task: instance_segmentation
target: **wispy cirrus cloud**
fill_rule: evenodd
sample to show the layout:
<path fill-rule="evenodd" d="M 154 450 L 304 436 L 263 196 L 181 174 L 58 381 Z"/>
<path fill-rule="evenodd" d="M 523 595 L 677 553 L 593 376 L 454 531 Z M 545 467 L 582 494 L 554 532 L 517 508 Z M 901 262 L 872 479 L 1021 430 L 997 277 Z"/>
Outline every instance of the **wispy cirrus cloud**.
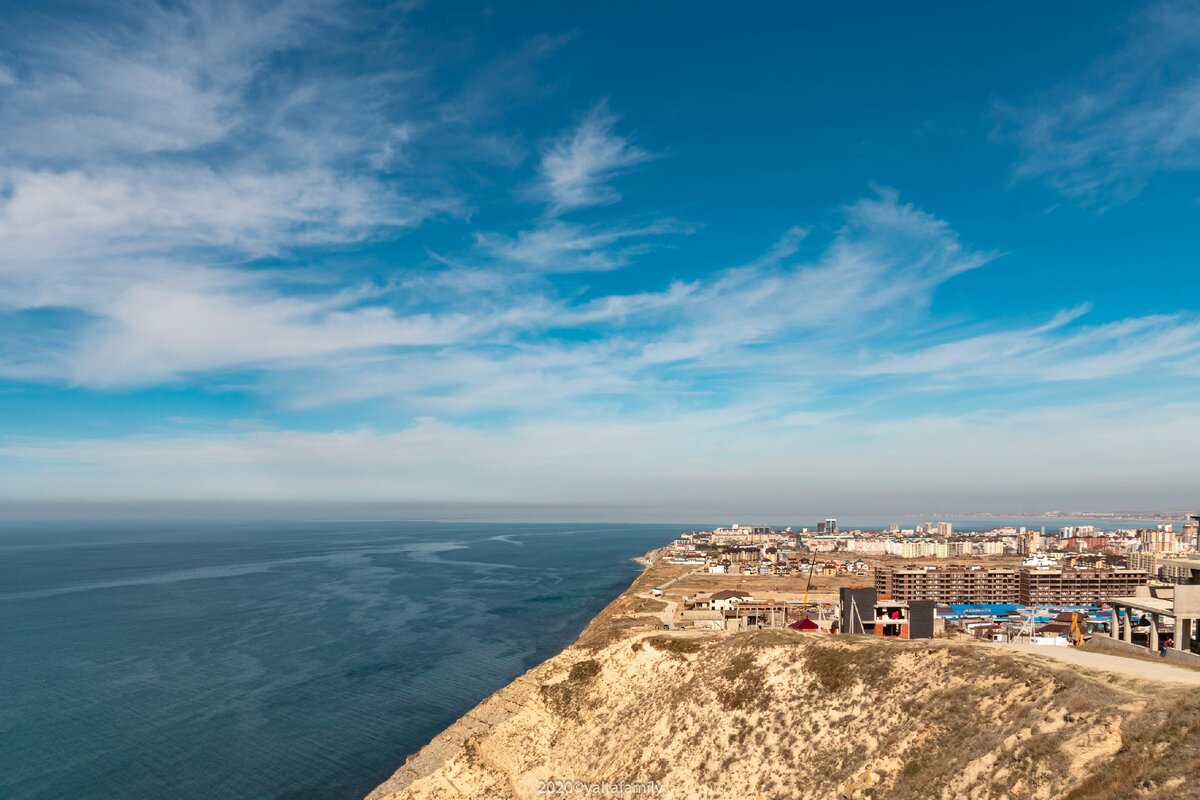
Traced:
<path fill-rule="evenodd" d="M 87 335 L 70 356 L 69 369 L 74 382 L 92 387 L 151 384 L 220 369 L 251 369 L 323 359 L 349 351 L 387 347 L 413 347 L 452 343 L 460 338 L 468 324 L 465 315 L 397 315 L 383 307 L 341 301 L 335 296 L 314 301 L 301 297 L 281 297 L 266 291 L 196 291 L 158 284 L 133 285 L 116 300 L 103 322 L 87 327 Z"/>
<path fill-rule="evenodd" d="M 905 318 L 911 326 L 928 308 L 936 289 L 951 278 L 989 263 L 997 254 L 966 250 L 945 221 L 901 201 L 895 191 L 880 188 L 875 196 L 855 202 L 844 209 L 846 221 L 814 259 L 801 261 L 794 258 L 806 229 L 795 227 L 787 231 L 764 255 L 747 265 L 718 272 L 686 293 L 674 292 L 681 298 L 675 309 L 655 309 L 656 315 L 677 315 L 678 325 L 647 348 L 647 356 L 656 362 L 681 361 L 711 362 L 715 359 L 745 359 L 744 347 L 767 345 L 771 351 L 808 349 L 818 342 L 828 352 L 874 336 Z"/>
<path fill-rule="evenodd" d="M 220 143 L 247 120 L 246 92 L 264 77 L 264 68 L 277 54 L 302 44 L 332 5 L 322 0 L 298 0 L 286 3 L 227 0 L 171 5 L 144 0 L 111 8 L 101 27 L 97 21 L 45 19 L 29 15 L 26 36 L 5 40 L 24 62 L 25 81 L 11 82 L 4 98 L 7 111 L 0 119 L 0 132 L 6 143 L 6 151 L 55 163 L 127 153 L 180 153 Z"/>
<path fill-rule="evenodd" d="M 1068 380 L 1083 384 L 1152 370 L 1183 369 L 1200 347 L 1200 331 L 1191 317 L 1139 317 L 1089 326 L 1087 305 L 1065 310 L 1048 322 L 984 332 L 969 323 L 950 324 L 930 312 L 934 296 L 947 281 L 996 261 L 998 254 L 966 248 L 945 221 L 901 201 L 894 191 L 883 189 L 845 208 L 845 223 L 807 257 L 798 256 L 805 229 L 789 229 L 760 257 L 696 280 L 672 282 L 662 290 L 606 294 L 582 302 L 547 291 L 543 284 L 487 280 L 457 285 L 458 298 L 475 308 L 474 324 L 461 338 L 417 352 L 378 353 L 328 366 L 329 371 L 306 371 L 271 384 L 293 403 L 323 405 L 386 397 L 414 414 L 452 416 L 490 411 L 523 417 L 578 413 L 604 416 L 618 409 L 682 409 L 726 405 L 731 397 L 788 410 L 790 398 L 804 396 L 808 414 L 831 402 L 825 394 L 887 378 L 891 391 L 1031 381 L 1033 386 Z"/>
<path fill-rule="evenodd" d="M 1090 381 L 1176 369 L 1200 354 L 1200 321 L 1187 315 L 1150 315 L 1097 324 L 1068 326 L 1084 318 L 1089 309 L 1087 305 L 1056 315 L 1052 320 L 1036 326 L 966 336 L 900 355 L 883 357 L 856 370 L 863 375 L 926 375 L 945 383 L 1006 383 L 1016 380 L 1055 381 Z"/>
<path fill-rule="evenodd" d="M 1021 157 L 1014 171 L 1017 179 L 1041 178 L 1062 195 L 1088 205 L 1103 207 L 1123 202 L 1139 194 L 1155 173 L 1200 169 L 1200 11 L 1191 3 L 1161 2 L 1147 10 L 1137 10 L 1125 48 L 1098 63 L 1077 81 L 1060 85 L 1028 105 L 1015 107 L 998 102 L 999 136 L 1017 142 Z"/>
<path fill-rule="evenodd" d="M 535 195 L 549 201 L 549 213 L 556 215 L 576 208 L 615 203 L 621 195 L 611 185 L 611 180 L 629 168 L 653 158 L 652 154 L 615 132 L 616 117 L 603 102 L 592 108 L 575 127 L 543 145 Z"/>
<path fill-rule="evenodd" d="M 660 220 L 641 225 L 586 226 L 557 220 L 552 220 L 533 228 L 519 231 L 514 238 L 494 233 L 476 233 L 476 242 L 493 257 L 507 263 L 551 273 L 606 271 L 626 266 L 634 256 L 645 254 L 655 248 L 650 238 L 670 234 L 686 234 L 692 231 L 691 227 L 674 220 Z"/>
<path fill-rule="evenodd" d="M 297 253 L 353 245 L 413 229 L 432 216 L 460 213 L 459 197 L 402 167 L 397 149 L 416 137 L 414 119 L 397 115 L 397 100 L 416 97 L 394 67 L 364 73 L 308 72 L 298 63 L 279 63 L 302 45 L 314 56 L 314 34 L 340 26 L 334 2 L 210 0 L 183 4 L 140 3 L 99 20 L 54 24 L 29 11 L 27 38 L 5 42 L 21 61 L 21 79 L 0 88 L 0 129 L 7 143 L 0 162 L 0 310 L 13 341 L 31 343 L 39 330 L 40 372 L 86 386 L 141 385 L 205 371 L 269 364 L 360 348 L 423 344 L 452 339 L 455 316 L 403 315 L 368 293 L 355 295 L 336 274 L 297 263 Z M 14 371 L 28 375 L 32 358 L 15 352 L 4 360 Z M 31 313 L 40 309 L 77 311 L 50 317 Z M 255 263 L 272 258 L 271 270 Z"/>
<path fill-rule="evenodd" d="M 647 222 L 574 223 L 559 218 L 564 212 L 588 206 L 616 203 L 621 197 L 609 183 L 616 176 L 653 156 L 614 131 L 617 119 L 603 102 L 593 107 L 576 125 L 543 143 L 537 182 L 529 196 L 545 203 L 545 214 L 531 225 L 511 235 L 479 231 L 474 234 L 476 245 L 489 257 L 515 267 L 549 273 L 602 272 L 626 267 L 635 258 L 661 246 L 653 237 L 693 233 L 695 227 L 673 219 L 657 219 Z"/>

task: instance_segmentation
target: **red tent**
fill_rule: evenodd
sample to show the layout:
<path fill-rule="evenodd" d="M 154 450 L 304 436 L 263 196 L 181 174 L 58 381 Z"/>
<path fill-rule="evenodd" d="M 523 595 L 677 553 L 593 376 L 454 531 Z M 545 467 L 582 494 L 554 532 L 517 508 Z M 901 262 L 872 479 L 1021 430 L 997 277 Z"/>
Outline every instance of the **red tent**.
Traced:
<path fill-rule="evenodd" d="M 789 628 L 803 632 L 815 632 L 820 630 L 818 624 L 807 618 L 804 618 L 788 626 Z"/>

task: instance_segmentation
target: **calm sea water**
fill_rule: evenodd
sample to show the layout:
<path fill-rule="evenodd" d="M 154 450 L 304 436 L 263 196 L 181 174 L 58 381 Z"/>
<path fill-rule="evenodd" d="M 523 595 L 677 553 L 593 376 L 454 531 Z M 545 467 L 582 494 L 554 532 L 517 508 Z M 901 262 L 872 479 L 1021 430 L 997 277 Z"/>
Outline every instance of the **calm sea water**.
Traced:
<path fill-rule="evenodd" d="M 7 800 L 163 800 L 276 798 L 290 800 L 359 798 L 399 767 L 405 757 L 492 691 L 571 642 L 591 617 L 627 585 L 639 569 L 630 559 L 673 538 L 676 526 L 432 524 L 428 523 L 239 525 L 141 524 L 127 525 L 9 525 L 0 527 L 0 798 Z"/>

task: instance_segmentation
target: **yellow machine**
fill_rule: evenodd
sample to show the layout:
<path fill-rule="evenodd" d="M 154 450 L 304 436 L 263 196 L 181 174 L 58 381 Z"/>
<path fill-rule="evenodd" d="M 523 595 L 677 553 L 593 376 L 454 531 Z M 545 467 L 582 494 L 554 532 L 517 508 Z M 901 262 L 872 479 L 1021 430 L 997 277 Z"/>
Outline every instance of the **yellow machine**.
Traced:
<path fill-rule="evenodd" d="M 1080 625 L 1079 619 L 1080 615 L 1076 612 L 1073 612 L 1071 626 L 1069 636 L 1070 643 L 1077 646 L 1083 644 L 1085 640 L 1084 633 Z"/>

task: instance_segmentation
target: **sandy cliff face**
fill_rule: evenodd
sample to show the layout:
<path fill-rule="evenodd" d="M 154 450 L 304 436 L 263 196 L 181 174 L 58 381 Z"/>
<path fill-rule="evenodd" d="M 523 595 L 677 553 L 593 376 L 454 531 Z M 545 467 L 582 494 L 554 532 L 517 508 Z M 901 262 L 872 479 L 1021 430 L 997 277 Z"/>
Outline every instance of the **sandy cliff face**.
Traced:
<path fill-rule="evenodd" d="M 717 635 L 610 630 L 582 641 L 490 698 L 409 761 L 372 799 L 492 797 L 538 798 L 545 781 L 657 783 L 663 797 L 886 798 L 1195 796 L 1192 784 L 1161 765 L 1163 757 L 1196 758 L 1195 701 L 1177 705 L 1106 682 L 966 644 L 904 642 L 772 632 Z"/>

